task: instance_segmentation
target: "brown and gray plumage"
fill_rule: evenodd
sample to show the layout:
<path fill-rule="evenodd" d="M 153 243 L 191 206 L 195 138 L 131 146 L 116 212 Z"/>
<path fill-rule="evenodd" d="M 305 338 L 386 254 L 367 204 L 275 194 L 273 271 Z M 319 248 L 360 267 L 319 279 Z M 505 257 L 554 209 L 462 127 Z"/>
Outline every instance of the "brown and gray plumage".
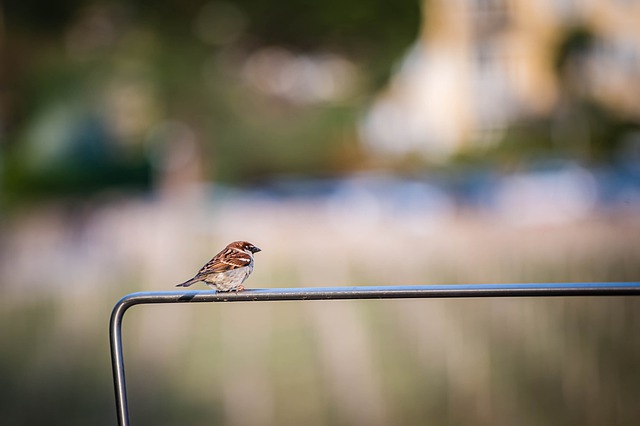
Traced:
<path fill-rule="evenodd" d="M 204 265 L 194 277 L 182 283 L 177 285 L 177 287 L 187 287 L 195 283 L 202 281 L 210 287 L 222 292 L 235 291 L 242 291 L 245 289 L 242 284 L 253 271 L 254 263 L 253 254 L 262 250 L 247 241 L 236 241 L 229 244 L 220 252 L 213 257 L 208 263 Z"/>

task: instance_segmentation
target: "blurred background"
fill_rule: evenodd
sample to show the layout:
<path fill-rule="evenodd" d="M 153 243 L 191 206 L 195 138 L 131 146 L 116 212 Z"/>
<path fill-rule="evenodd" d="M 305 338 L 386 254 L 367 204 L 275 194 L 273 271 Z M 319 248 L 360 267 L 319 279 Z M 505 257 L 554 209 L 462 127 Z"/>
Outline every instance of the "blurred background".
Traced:
<path fill-rule="evenodd" d="M 275 287 L 579 281 L 640 281 L 640 12 L 639 2 L 595 0 L 420 0 L 230 1 L 174 0 L 140 1 L 23 0 L 0 3 L 0 420 L 7 425 L 110 425 L 116 423 L 107 328 L 114 302 L 131 291 L 173 290 L 230 241 L 246 238 L 261 248 L 248 288 Z M 126 314 L 124 343 L 132 424 L 175 425 L 462 425 L 632 425 L 640 418 L 640 301 L 633 298 L 286 302 L 138 307 Z"/>

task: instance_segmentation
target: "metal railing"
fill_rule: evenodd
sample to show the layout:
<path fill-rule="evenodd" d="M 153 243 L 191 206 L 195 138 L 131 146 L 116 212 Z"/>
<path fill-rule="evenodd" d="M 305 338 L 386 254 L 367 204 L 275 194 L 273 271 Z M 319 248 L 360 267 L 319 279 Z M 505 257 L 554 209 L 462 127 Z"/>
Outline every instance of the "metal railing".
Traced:
<path fill-rule="evenodd" d="M 455 285 L 400 286 L 295 288 L 252 289 L 237 293 L 220 293 L 213 291 L 178 291 L 133 293 L 125 296 L 117 302 L 112 312 L 110 322 L 110 342 L 118 424 L 122 426 L 129 426 L 129 421 L 122 340 L 122 320 L 125 312 L 133 305 L 171 303 L 221 302 L 307 300 L 431 298 L 515 297 L 593 296 L 640 296 L 640 282 L 616 283 L 557 283 L 511 284 Z"/>

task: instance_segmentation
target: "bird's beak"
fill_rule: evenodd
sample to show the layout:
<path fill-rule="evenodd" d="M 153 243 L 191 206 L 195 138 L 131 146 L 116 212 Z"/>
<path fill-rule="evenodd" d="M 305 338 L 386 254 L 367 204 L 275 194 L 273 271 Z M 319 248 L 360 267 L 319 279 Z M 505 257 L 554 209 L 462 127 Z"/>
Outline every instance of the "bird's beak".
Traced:
<path fill-rule="evenodd" d="M 254 253 L 256 253 L 262 251 L 260 248 L 254 246 L 253 250 L 251 251 Z"/>

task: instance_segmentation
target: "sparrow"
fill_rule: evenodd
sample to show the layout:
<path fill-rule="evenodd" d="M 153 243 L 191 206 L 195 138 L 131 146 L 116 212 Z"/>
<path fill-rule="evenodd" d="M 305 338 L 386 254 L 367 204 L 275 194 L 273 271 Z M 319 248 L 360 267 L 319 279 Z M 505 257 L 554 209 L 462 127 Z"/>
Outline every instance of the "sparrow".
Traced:
<path fill-rule="evenodd" d="M 246 290 L 242 284 L 248 277 L 252 273 L 254 265 L 254 259 L 253 254 L 261 251 L 261 249 L 246 241 L 236 241 L 229 244 L 202 267 L 194 277 L 180 284 L 175 287 L 187 287 L 197 282 L 201 281 L 213 289 L 222 292 L 236 291 L 235 292 Z"/>

